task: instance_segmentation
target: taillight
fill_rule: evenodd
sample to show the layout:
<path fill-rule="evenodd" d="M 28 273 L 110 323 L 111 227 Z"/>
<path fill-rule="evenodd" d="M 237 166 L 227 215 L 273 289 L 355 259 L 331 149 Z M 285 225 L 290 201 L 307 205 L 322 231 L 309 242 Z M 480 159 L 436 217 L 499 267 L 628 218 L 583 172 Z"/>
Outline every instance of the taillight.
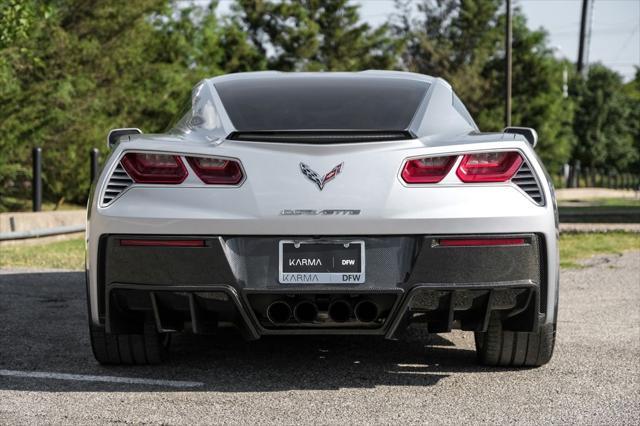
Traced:
<path fill-rule="evenodd" d="M 239 163 L 233 160 L 204 157 L 187 157 L 187 160 L 194 171 L 201 180 L 207 184 L 234 185 L 239 184 L 243 177 L 243 173 Z"/>
<path fill-rule="evenodd" d="M 135 182 L 140 183 L 169 184 L 178 184 L 183 182 L 186 178 L 188 174 L 187 170 L 179 156 L 154 153 L 128 153 L 123 157 L 121 162 L 126 171 Z"/>
<path fill-rule="evenodd" d="M 523 159 L 518 152 L 508 151 L 510 152 L 490 152 L 464 155 L 464 156 L 457 170 L 457 175 L 464 183 L 481 182 L 504 182 L 512 178 L 522 164 Z"/>
<path fill-rule="evenodd" d="M 447 175 L 457 158 L 457 156 L 443 156 L 439 157 L 428 157 L 417 159 L 408 160 L 405 164 L 401 174 L 403 180 L 407 183 L 414 184 L 437 183 L 441 181 Z"/>

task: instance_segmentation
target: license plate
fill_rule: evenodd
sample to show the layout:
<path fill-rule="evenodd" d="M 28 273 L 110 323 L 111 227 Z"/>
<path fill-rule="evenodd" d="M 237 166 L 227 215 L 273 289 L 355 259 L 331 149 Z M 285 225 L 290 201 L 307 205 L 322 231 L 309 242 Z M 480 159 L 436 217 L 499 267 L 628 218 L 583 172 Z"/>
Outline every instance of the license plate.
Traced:
<path fill-rule="evenodd" d="M 356 284 L 365 282 L 365 247 L 363 241 L 329 241 L 325 242 L 311 241 L 279 241 L 279 283 L 284 284 Z"/>

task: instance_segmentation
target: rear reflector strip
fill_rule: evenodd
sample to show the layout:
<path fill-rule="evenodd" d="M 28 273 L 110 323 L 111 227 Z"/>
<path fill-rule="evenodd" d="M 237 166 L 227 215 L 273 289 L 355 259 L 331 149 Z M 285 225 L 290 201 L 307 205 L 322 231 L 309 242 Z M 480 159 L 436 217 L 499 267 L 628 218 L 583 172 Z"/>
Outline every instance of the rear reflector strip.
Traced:
<path fill-rule="evenodd" d="M 438 241 L 438 245 L 443 246 L 451 247 L 470 246 L 493 246 L 516 245 L 522 245 L 526 243 L 526 240 L 523 238 L 506 238 L 504 239 L 442 239 Z"/>
<path fill-rule="evenodd" d="M 123 239 L 119 241 L 121 246 L 144 246 L 167 247 L 205 247 L 205 240 L 155 240 L 151 239 L 147 240 L 143 239 Z"/>

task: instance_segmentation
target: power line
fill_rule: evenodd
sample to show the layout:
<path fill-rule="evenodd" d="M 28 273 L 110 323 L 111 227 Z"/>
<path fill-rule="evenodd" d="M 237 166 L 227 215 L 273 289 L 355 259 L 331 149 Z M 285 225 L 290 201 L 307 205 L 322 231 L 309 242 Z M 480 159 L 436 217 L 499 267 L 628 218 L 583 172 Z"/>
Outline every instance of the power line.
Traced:
<path fill-rule="evenodd" d="M 634 36 L 638 31 L 639 27 L 640 29 L 640 24 L 638 24 L 633 31 L 627 38 L 625 41 L 622 45 L 615 57 L 615 60 L 617 60 L 625 49 Z"/>

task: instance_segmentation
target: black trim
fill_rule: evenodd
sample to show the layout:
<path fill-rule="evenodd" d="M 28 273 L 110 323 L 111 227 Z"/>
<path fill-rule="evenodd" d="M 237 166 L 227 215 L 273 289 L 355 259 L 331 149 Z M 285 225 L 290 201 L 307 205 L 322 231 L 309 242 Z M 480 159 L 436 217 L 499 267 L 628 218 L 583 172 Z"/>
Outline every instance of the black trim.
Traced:
<path fill-rule="evenodd" d="M 193 329 L 196 333 L 199 327 L 197 311 L 194 308 L 192 301 L 193 293 L 212 293 L 221 292 L 226 294 L 229 298 L 242 319 L 242 324 L 236 324 L 244 331 L 245 337 L 252 339 L 256 339 L 260 337 L 250 318 L 247 314 L 247 310 L 244 306 L 238 293 L 234 288 L 228 285 L 172 286 L 161 286 L 145 285 L 122 283 L 115 283 L 108 286 L 107 291 L 108 295 L 107 302 L 105 323 L 107 332 L 111 332 L 114 325 L 112 315 L 112 292 L 120 290 L 130 290 L 148 293 L 151 306 L 158 331 L 163 331 L 167 332 L 174 331 L 169 328 L 164 326 L 164 322 L 156 299 L 157 294 L 168 293 L 188 297 L 189 309 Z M 197 321 L 194 326 L 193 321 Z"/>
<path fill-rule="evenodd" d="M 98 312 L 98 317 L 101 323 L 104 323 L 105 311 L 106 278 L 107 256 L 107 243 L 109 239 L 109 235 L 101 235 L 98 246 L 98 253 L 97 257 L 98 261 L 97 268 L 97 290 Z"/>
<path fill-rule="evenodd" d="M 485 238 L 491 238 L 495 235 L 470 234 L 468 235 L 434 236 L 424 236 L 407 281 L 410 285 L 426 283 L 454 283 L 463 285 L 467 283 L 503 282 L 529 280 L 540 283 L 540 261 L 539 236 L 531 234 L 496 234 L 494 238 L 525 238 L 525 244 L 519 245 L 491 246 L 444 246 L 438 245 L 438 240 L 460 238 L 466 239 Z"/>
<path fill-rule="evenodd" d="M 539 257 L 540 261 L 539 265 L 540 271 L 540 278 L 539 282 L 540 288 L 540 311 L 542 314 L 546 313 L 548 304 L 547 298 L 548 296 L 548 289 L 549 285 L 548 278 L 548 259 L 546 255 L 547 251 L 547 243 L 543 234 L 539 234 L 537 235 L 539 242 Z M 559 288 L 557 288 L 556 294 L 560 293 L 559 292 Z M 556 310 L 557 308 L 557 302 L 556 304 Z M 556 317 L 557 320 L 557 314 Z"/>
<path fill-rule="evenodd" d="M 410 132 L 405 130 L 394 130 L 360 131 L 355 130 L 353 131 L 251 131 L 233 132 L 226 139 L 241 141 L 290 143 L 319 144 L 358 143 L 365 142 L 376 142 L 402 140 L 407 140 L 415 138 Z"/>
<path fill-rule="evenodd" d="M 218 237 L 144 235 L 140 236 L 113 235 L 108 237 L 105 247 L 106 259 L 105 281 L 107 285 L 114 282 L 154 285 L 190 285 L 231 284 L 236 282 Z M 120 239 L 152 239 L 167 240 L 204 239 L 206 247 L 139 246 L 120 246 Z"/>
<path fill-rule="evenodd" d="M 454 325 L 470 327 L 482 331 L 477 321 L 482 312 L 495 311 L 488 290 L 508 288 L 534 288 L 536 297 L 535 303 L 526 302 L 518 295 L 519 304 L 508 309 L 497 308 L 508 322 L 507 327 L 517 331 L 530 331 L 540 315 L 546 313 L 548 286 L 547 279 L 545 241 L 543 235 L 528 234 L 441 235 L 417 235 L 357 237 L 365 241 L 367 261 L 367 282 L 359 285 L 299 285 L 283 286 L 278 283 L 277 266 L 277 243 L 285 236 L 141 235 L 105 235 L 100 238 L 97 266 L 98 316 L 110 330 L 115 323 L 115 332 L 130 332 L 145 311 L 154 314 L 158 331 L 178 331 L 191 321 L 194 332 L 208 334 L 217 328 L 217 321 L 236 324 L 241 330 L 246 322 L 253 330 L 248 336 L 253 339 L 262 334 L 378 334 L 392 338 L 400 323 L 407 325 L 412 321 L 425 322 L 431 331 L 448 330 Z M 250 296 L 258 294 L 271 297 L 317 298 L 321 295 L 343 295 L 356 296 L 397 294 L 395 303 L 381 325 L 374 328 L 372 324 L 289 326 L 272 328 L 264 327 L 256 316 Z M 440 238 L 486 238 L 522 237 L 526 244 L 511 246 L 446 247 L 436 245 Z M 131 247 L 118 244 L 122 238 L 169 239 L 196 238 L 206 240 L 205 247 Z M 400 304 L 407 304 L 417 287 L 430 292 L 441 290 L 446 293 L 428 296 L 440 300 L 433 311 L 414 318 Z M 210 297 L 201 294 L 220 290 L 232 293 L 238 313 L 234 313 L 231 303 L 212 302 Z M 455 305 L 461 298 L 474 299 L 472 308 Z M 327 239 L 350 239 L 346 236 L 323 236 Z M 113 324 L 108 318 L 117 312 Z M 138 292 L 124 294 L 123 290 Z"/>
<path fill-rule="evenodd" d="M 421 284 L 414 286 L 404 299 L 385 336 L 389 339 L 395 339 L 401 329 L 413 322 L 411 305 L 418 295 L 425 293 L 443 293 L 438 295 L 439 299 L 447 299 L 446 312 L 442 311 L 439 300 L 437 305 L 415 311 L 433 312 L 438 314 L 446 320 L 442 323 L 429 323 L 429 332 L 447 332 L 452 330 L 456 312 L 464 312 L 464 310 L 455 310 L 454 303 L 457 293 L 464 292 L 475 292 L 474 298 L 480 301 L 480 311 L 483 315 L 475 320 L 471 328 L 463 326 L 463 329 L 475 331 L 486 331 L 492 314 L 497 311 L 503 310 L 502 315 L 505 321 L 505 328 L 516 331 L 533 331 L 537 329 L 540 319 L 539 309 L 540 301 L 540 294 L 538 285 L 531 281 L 513 281 L 515 282 L 477 283 L 471 283 L 464 285 L 440 284 Z M 499 291 L 511 291 L 525 291 L 524 296 L 512 306 L 504 306 L 496 296 Z M 523 292 L 514 296 L 521 296 Z"/>
<path fill-rule="evenodd" d="M 370 335 L 385 335 L 388 328 L 398 313 L 398 309 L 405 293 L 401 288 L 391 289 L 344 288 L 324 289 L 316 289 L 307 287 L 288 289 L 248 290 L 242 291 L 245 304 L 248 308 L 249 314 L 256 325 L 261 335 L 333 335 L 349 334 Z M 255 305 L 250 299 L 256 296 L 299 297 L 299 298 L 322 296 L 360 296 L 364 297 L 371 296 L 379 296 L 394 297 L 393 302 L 386 319 L 382 324 L 369 327 L 365 324 L 356 325 L 352 322 L 346 324 L 342 327 L 335 327 L 339 324 L 324 328 L 304 325 L 296 327 L 265 327 L 257 317 Z"/>

